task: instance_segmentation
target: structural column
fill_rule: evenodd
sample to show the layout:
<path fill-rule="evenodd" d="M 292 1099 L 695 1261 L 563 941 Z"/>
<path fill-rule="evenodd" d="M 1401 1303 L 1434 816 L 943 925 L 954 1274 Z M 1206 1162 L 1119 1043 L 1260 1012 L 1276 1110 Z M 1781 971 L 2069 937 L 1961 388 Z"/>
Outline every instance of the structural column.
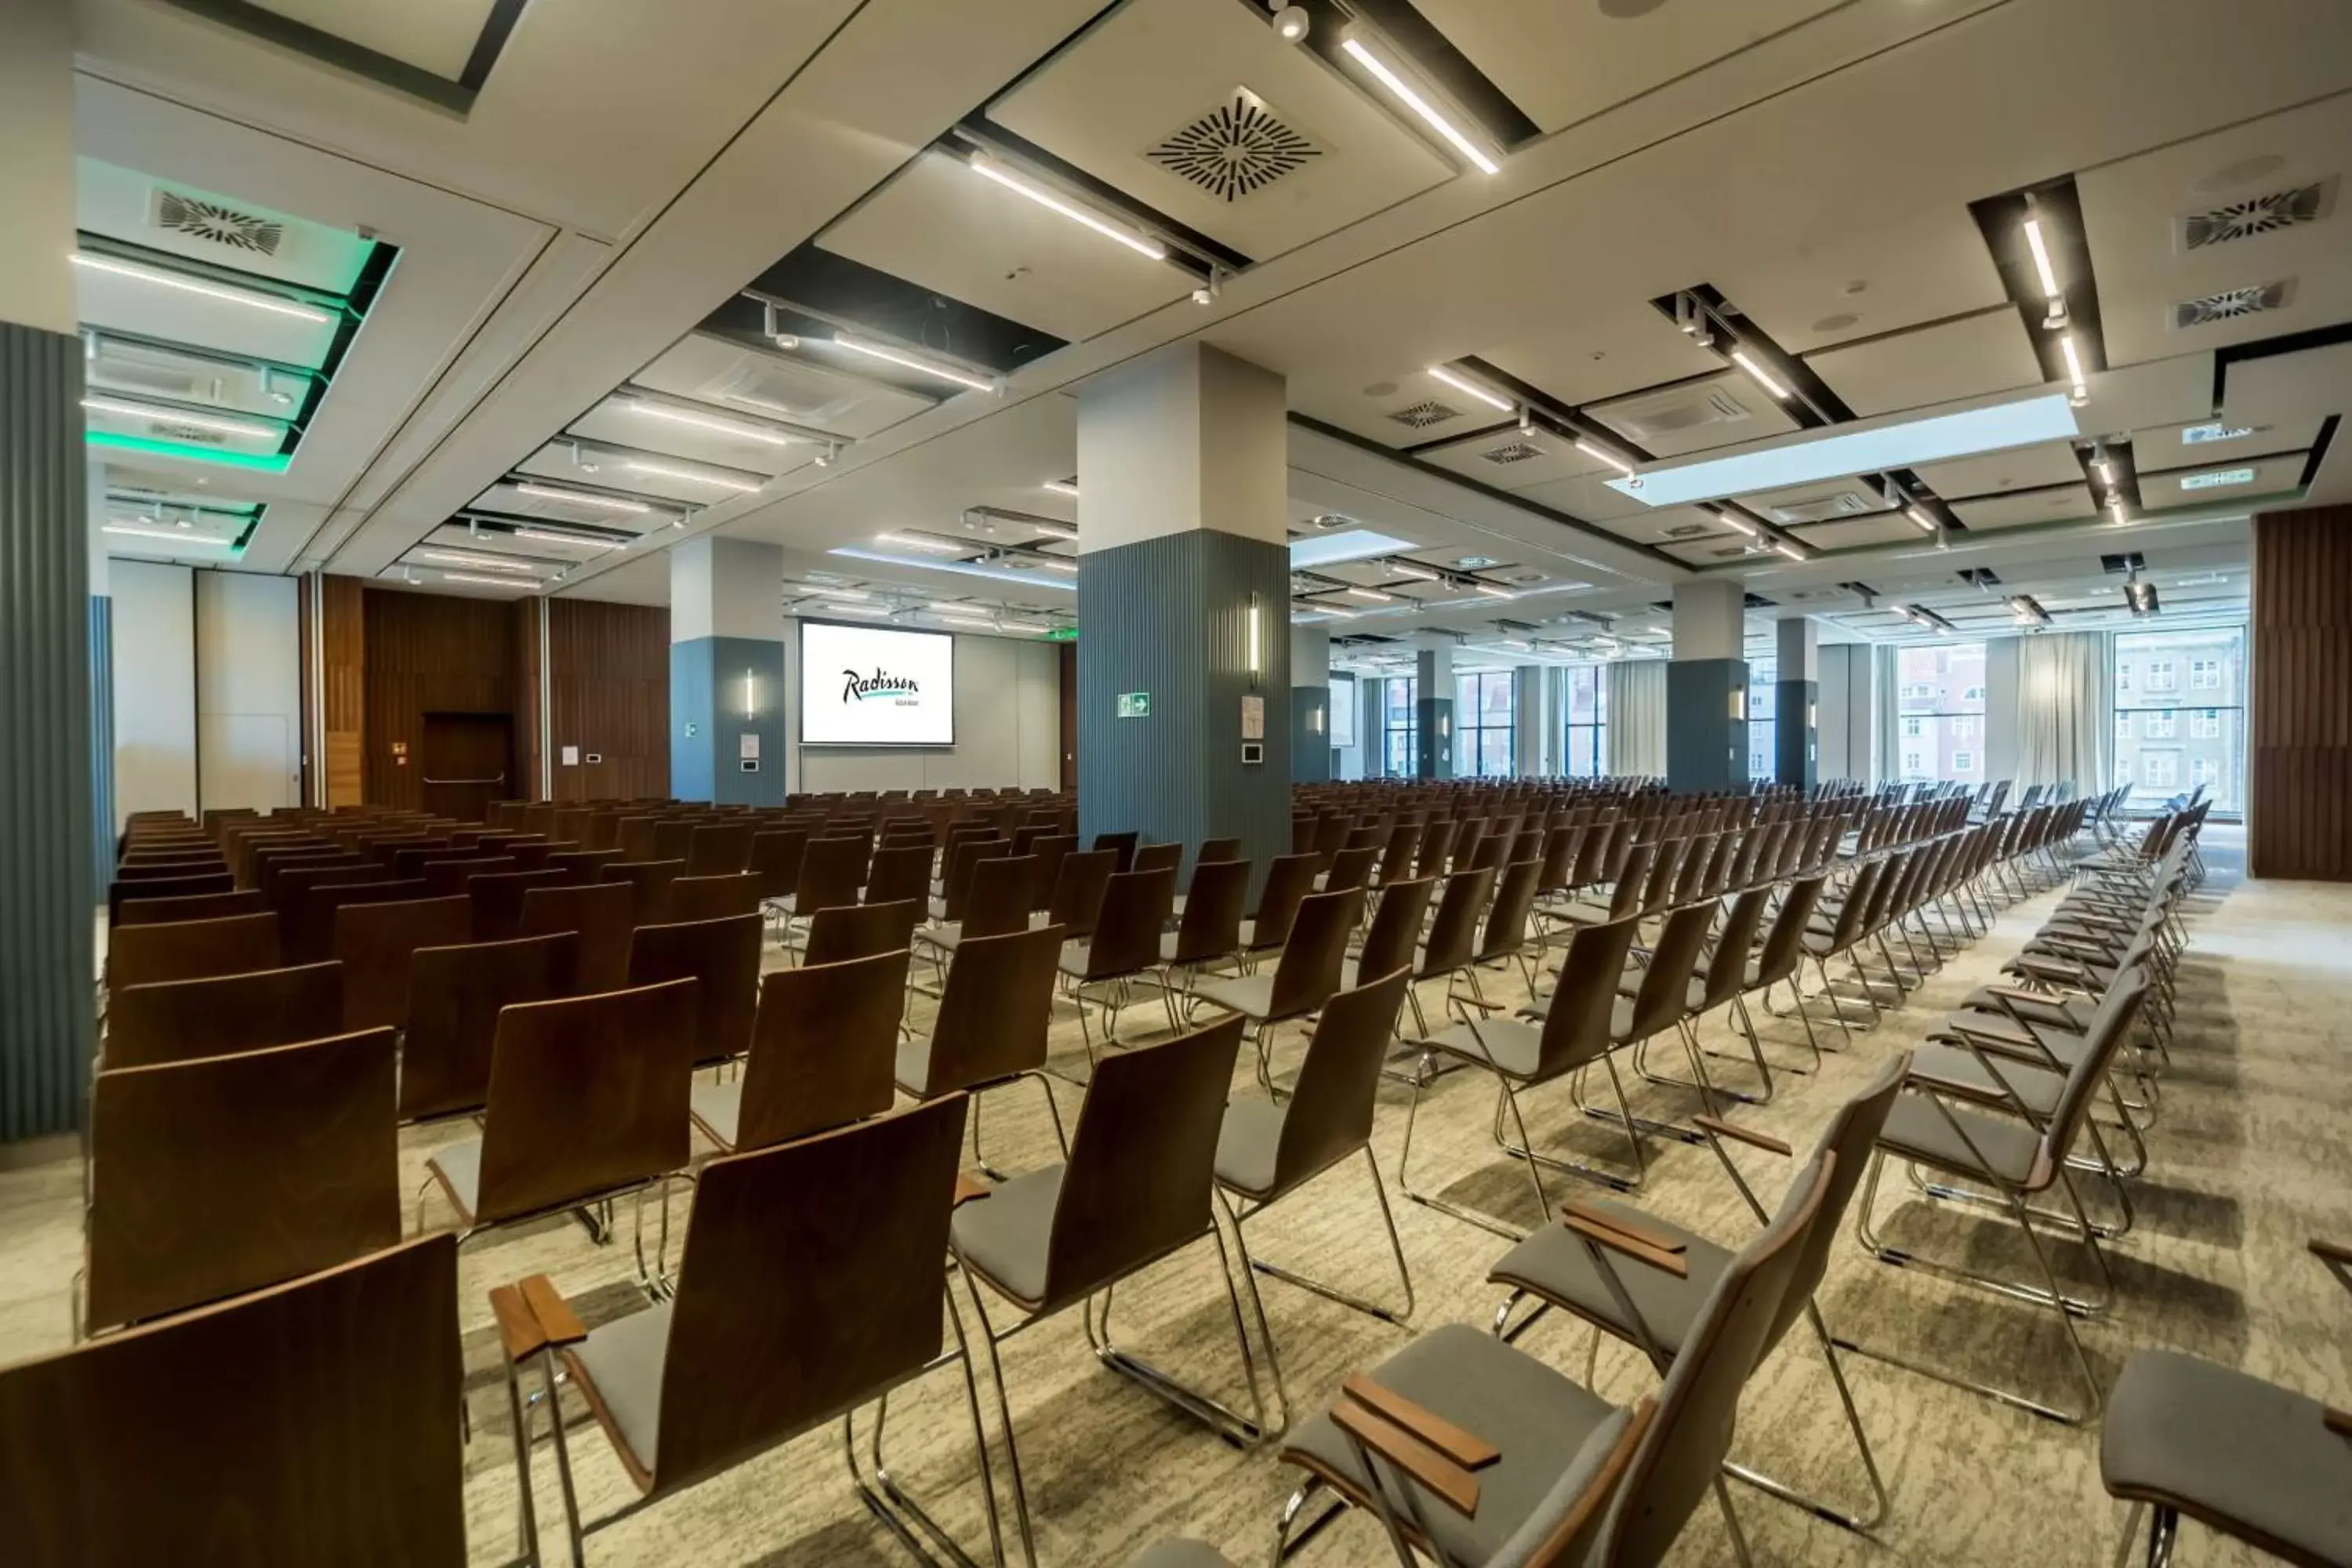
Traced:
<path fill-rule="evenodd" d="M 1320 626 L 1297 626 L 1290 628 L 1290 777 L 1297 783 L 1324 783 L 1332 777 L 1332 764 L 1328 632 Z"/>
<path fill-rule="evenodd" d="M 1778 658 L 1775 689 L 1776 711 L 1775 776 L 1778 784 L 1810 790 L 1818 781 L 1820 670 L 1818 626 L 1806 616 L 1782 618 L 1777 625 Z"/>
<path fill-rule="evenodd" d="M 1673 651 L 1667 683 L 1667 773 L 1669 789 L 1676 793 L 1720 790 L 1746 784 L 1748 665 L 1744 658 L 1745 584 L 1735 579 L 1709 578 L 1676 584 L 1674 600 Z"/>
<path fill-rule="evenodd" d="M 1547 666 L 1521 666 L 1513 670 L 1514 773 L 1522 779 L 1555 774 L 1559 771 L 1550 752 L 1560 743 L 1548 720 L 1550 700 L 1556 689 L 1551 680 L 1557 672 Z"/>
<path fill-rule="evenodd" d="M 1260 869 L 1288 847 L 1293 735 L 1285 384 L 1280 376 L 1199 342 L 1171 346 L 1085 385 L 1078 402 L 1080 605 L 1078 797 L 1081 837 L 1123 830 L 1195 849 L 1204 837 L 1235 836 Z"/>
<path fill-rule="evenodd" d="M 782 547 L 705 535 L 671 551 L 670 792 L 676 798 L 730 805 L 780 805 L 786 796 L 786 622 L 782 611 Z"/>
<path fill-rule="evenodd" d="M 71 9 L 61 0 L 35 0 L 8 8 L 0 56 L 0 201 L 10 226 L 0 244 L 0 1142 L 70 1130 L 78 1121 L 93 1042 L 93 937 L 98 900 L 92 860 L 89 551 L 80 347 L 69 261 L 76 236 Z"/>
<path fill-rule="evenodd" d="M 85 456 L 89 611 L 90 816 L 94 890 L 109 887 L 116 857 L 117 809 L 114 784 L 115 727 L 113 692 L 112 609 L 107 552 L 102 531 L 106 515 L 106 469 L 103 460 Z"/>
<path fill-rule="evenodd" d="M 1424 779 L 1450 779 L 1454 776 L 1454 700 L 1450 642 L 1422 648 L 1417 655 L 1416 732 L 1415 776 Z"/>

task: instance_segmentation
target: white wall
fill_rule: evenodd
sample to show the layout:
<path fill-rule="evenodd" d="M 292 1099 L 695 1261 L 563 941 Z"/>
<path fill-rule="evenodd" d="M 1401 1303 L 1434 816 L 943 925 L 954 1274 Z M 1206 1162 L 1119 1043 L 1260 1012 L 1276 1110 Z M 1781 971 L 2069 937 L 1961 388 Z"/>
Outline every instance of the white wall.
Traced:
<path fill-rule="evenodd" d="M 1874 646 L 1865 644 L 1822 645 L 1819 649 L 1819 693 L 1817 733 L 1817 776 L 1822 780 L 1851 779 L 1867 782 L 1873 777 L 1874 711 L 1872 694 Z"/>
<path fill-rule="evenodd" d="M 190 567 L 119 560 L 110 563 L 115 726 L 115 800 L 118 833 L 132 812 L 145 810 L 194 811 L 196 805 L 196 710 L 194 595 Z"/>
<path fill-rule="evenodd" d="M 1060 779 L 1059 650 L 1055 643 L 982 635 L 956 635 L 955 746 L 942 748 L 878 748 L 803 747 L 799 741 L 800 645 L 797 622 L 787 621 L 785 640 L 792 763 L 787 780 L 789 790 L 808 792 L 964 787 L 1055 788 Z"/>
<path fill-rule="evenodd" d="M 194 649 L 199 804 L 205 809 L 247 806 L 265 809 L 300 804 L 299 653 L 297 582 L 294 578 L 205 571 L 195 576 Z"/>

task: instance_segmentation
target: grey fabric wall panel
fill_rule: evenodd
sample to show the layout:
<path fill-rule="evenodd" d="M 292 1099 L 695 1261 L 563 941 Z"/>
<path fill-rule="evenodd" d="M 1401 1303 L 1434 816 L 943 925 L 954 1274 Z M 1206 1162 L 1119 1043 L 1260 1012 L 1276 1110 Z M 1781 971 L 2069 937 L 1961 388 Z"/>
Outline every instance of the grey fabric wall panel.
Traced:
<path fill-rule="evenodd" d="M 1204 837 L 1238 835 L 1261 879 L 1267 860 L 1288 850 L 1291 747 L 1287 550 L 1281 545 L 1201 529 L 1086 553 L 1080 561 L 1079 604 L 1085 632 L 1078 645 L 1080 835 L 1136 829 L 1152 840 L 1182 842 L 1189 857 Z M 1261 695 L 1266 703 L 1263 763 L 1243 763 L 1243 698 Z M 1254 593 L 1258 605 L 1260 668 L 1254 685 L 1248 664 L 1249 605 Z M 1118 698 L 1136 691 L 1150 693 L 1149 717 L 1120 719 Z"/>
<path fill-rule="evenodd" d="M 1290 689 L 1291 779 L 1297 783 L 1322 783 L 1330 780 L 1333 752 L 1329 742 L 1329 689 L 1327 685 L 1297 687 Z"/>
<path fill-rule="evenodd" d="M 6 644 L 0 663 L 0 1142 L 70 1130 L 76 1123 L 93 1040 L 94 914 L 97 905 L 92 863 L 90 671 L 87 474 L 81 411 L 82 349 L 78 338 L 0 321 L 0 617 Z"/>
<path fill-rule="evenodd" d="M 1669 788 L 1675 793 L 1714 791 L 1745 784 L 1748 735 L 1745 718 L 1732 719 L 1732 692 L 1741 693 L 1738 710 L 1744 716 L 1749 667 L 1741 659 L 1675 659 L 1667 666 L 1667 773 Z"/>
<path fill-rule="evenodd" d="M 1810 789 L 1817 782 L 1819 749 L 1817 732 L 1819 682 L 1801 680 L 1780 680 L 1775 684 L 1775 782 Z"/>
<path fill-rule="evenodd" d="M 110 596 L 90 596 L 89 623 L 90 816 L 94 889 L 105 889 L 110 883 L 117 853 L 114 830 L 116 809 L 113 783 L 115 735 L 113 700 L 112 617 Z"/>

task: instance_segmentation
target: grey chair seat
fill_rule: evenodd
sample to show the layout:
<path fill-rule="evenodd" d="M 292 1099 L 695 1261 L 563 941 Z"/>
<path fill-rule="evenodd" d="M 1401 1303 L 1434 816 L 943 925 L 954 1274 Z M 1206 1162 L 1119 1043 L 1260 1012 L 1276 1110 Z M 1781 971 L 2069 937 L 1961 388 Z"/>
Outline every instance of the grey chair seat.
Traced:
<path fill-rule="evenodd" d="M 993 1188 L 986 1199 L 966 1203 L 956 1209 L 950 1230 L 950 1245 L 961 1258 L 998 1290 L 1024 1308 L 1033 1309 L 1044 1301 L 1053 1217 L 1065 1170 L 1059 1164 L 1015 1177 Z"/>
<path fill-rule="evenodd" d="M 1613 918 L 1611 899 L 1578 899 L 1549 911 L 1559 919 L 1572 924 L 1604 924 Z"/>
<path fill-rule="evenodd" d="M 1263 1020 L 1271 1007 L 1275 976 L 1271 971 L 1256 973 L 1198 980 L 1192 991 L 1196 998 L 1243 1015 L 1254 1020 Z"/>
<path fill-rule="evenodd" d="M 1988 1164 L 1991 1174 L 2014 1186 L 2035 1192 L 2047 1185 L 2051 1173 L 2042 1159 L 2041 1140 L 2024 1121 L 1976 1111 L 1961 1104 L 1946 1103 L 1945 1108 L 1967 1132 L 1965 1142 L 1942 1110 L 1924 1093 L 1906 1091 L 1896 1099 L 1880 1139 L 1881 1145 L 1899 1157 L 1932 1164 L 1958 1173 L 1982 1175 Z M 1981 1163 L 1969 1146 L 1972 1142 L 1984 1157 Z"/>
<path fill-rule="evenodd" d="M 1176 1540 L 1158 1543 L 1129 1562 L 1129 1568 L 1234 1568 L 1229 1560 L 1213 1549 L 1201 1542 L 1189 1540 Z"/>
<path fill-rule="evenodd" d="M 2013 1094 L 2035 1115 L 2053 1115 L 2065 1081 L 2063 1074 L 2027 1063 L 1995 1058 L 1994 1064 L 2000 1070 L 1999 1082 L 1974 1054 L 1962 1047 L 1928 1044 L 1915 1048 L 1913 1067 L 1926 1076 L 1979 1088 L 1989 1094 Z"/>
<path fill-rule="evenodd" d="M 2010 999 L 2020 1014 L 2040 1026 L 2044 1025 L 2078 1033 L 2086 1029 L 2096 1010 L 2096 1003 L 2077 998 L 2053 996 L 2030 1002 L 2013 997 Z M 1963 1012 L 1988 1014 L 2006 1018 L 2002 1002 L 1987 988 L 1980 988 L 1969 994 L 1961 1004 Z"/>
<path fill-rule="evenodd" d="M 443 1146 L 428 1157 L 427 1169 L 439 1179 L 454 1206 L 457 1208 L 463 1220 L 469 1225 L 478 1209 L 478 1188 L 483 1141 L 474 1137 Z"/>
<path fill-rule="evenodd" d="M 1059 972 L 1064 975 L 1080 979 L 1086 978 L 1090 959 L 1091 944 L 1087 940 L 1064 942 L 1058 959 Z"/>
<path fill-rule="evenodd" d="M 2321 1403 L 2229 1368 L 2168 1351 L 2142 1351 L 2127 1359 L 2114 1386 L 2102 1434 L 2100 1464 L 2106 1490 L 2119 1498 L 2164 1506 L 2289 1562 L 2352 1565 L 2352 1442 L 2326 1429 Z"/>
<path fill-rule="evenodd" d="M 584 1397 L 604 1415 L 609 1428 L 647 1478 L 656 1473 L 661 1391 L 666 1363 L 671 1303 L 664 1302 L 597 1328 L 563 1353 L 568 1368 Z"/>
<path fill-rule="evenodd" d="M 1588 1474 L 1604 1461 L 1626 1418 L 1616 1407 L 1507 1343 L 1465 1324 L 1445 1324 L 1419 1337 L 1370 1374 L 1373 1381 L 1496 1446 L 1501 1457 L 1477 1471 L 1481 1495 L 1475 1516 L 1465 1518 L 1439 1501 L 1425 1500 L 1418 1510 L 1434 1542 L 1449 1561 L 1481 1563 L 1493 1559 L 1559 1489 L 1564 1471 Z M 1362 1496 L 1370 1496 L 1370 1482 L 1348 1439 L 1327 1414 L 1295 1427 L 1283 1458 L 1301 1463 Z"/>
<path fill-rule="evenodd" d="M 914 934 L 915 940 L 950 952 L 960 944 L 961 921 L 934 921 L 916 928 Z"/>
<path fill-rule="evenodd" d="M 931 1037 L 925 1036 L 910 1038 L 902 1038 L 895 1054 L 894 1079 L 898 1088 L 908 1095 L 919 1098 L 926 1094 L 931 1050 Z"/>
<path fill-rule="evenodd" d="M 1713 1289 L 1732 1254 L 1698 1236 L 1629 1205 L 1604 1199 L 1589 1199 L 1586 1205 L 1683 1242 L 1688 1278 L 1684 1280 L 1621 1255 L 1612 1254 L 1609 1260 L 1656 1346 L 1670 1357 L 1679 1352 L 1696 1310 Z M 1624 1315 L 1584 1243 L 1562 1224 L 1540 1226 L 1492 1267 L 1489 1280 L 1532 1292 L 1638 1346 L 1642 1339 Z"/>
<path fill-rule="evenodd" d="M 1217 1182 L 1255 1200 L 1269 1200 L 1274 1194 L 1280 1142 L 1286 1107 L 1265 1100 L 1237 1100 L 1227 1106 L 1220 1131 L 1214 1167 Z"/>
<path fill-rule="evenodd" d="M 693 1121 L 711 1141 L 730 1151 L 735 1146 L 740 1121 L 742 1081 L 740 1077 L 734 1081 L 723 1084 L 695 1084 L 690 1092 L 690 1114 Z"/>
<path fill-rule="evenodd" d="M 1997 1012 L 1961 1011 L 1948 1016 L 1944 1027 L 1932 1033 L 1930 1037 L 1953 1037 L 1963 1029 L 1979 1038 L 2010 1044 L 2016 1049 L 2039 1055 L 2033 1035 L 2030 1035 L 2004 1014 Z M 2086 1049 L 2084 1034 L 2056 1028 L 2035 1027 L 2043 1047 L 2061 1062 L 2071 1066 Z"/>
<path fill-rule="evenodd" d="M 1472 1024 L 1459 1024 L 1432 1036 L 1423 1043 L 1465 1060 L 1494 1066 L 1510 1078 L 1526 1080 L 1534 1074 L 1540 1061 L 1541 1027 L 1515 1019 L 1489 1019 Z"/>

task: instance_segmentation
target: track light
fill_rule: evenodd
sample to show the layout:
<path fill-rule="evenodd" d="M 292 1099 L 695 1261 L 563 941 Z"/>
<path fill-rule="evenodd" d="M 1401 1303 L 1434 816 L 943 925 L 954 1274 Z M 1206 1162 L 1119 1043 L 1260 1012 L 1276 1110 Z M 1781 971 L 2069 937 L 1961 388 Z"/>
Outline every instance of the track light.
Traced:
<path fill-rule="evenodd" d="M 540 499 L 550 500 L 636 514 L 644 514 L 653 510 L 647 505 L 638 501 L 521 481 L 513 486 L 518 493 Z"/>
<path fill-rule="evenodd" d="M 830 342 L 833 346 L 852 353 L 876 359 L 971 389 L 984 392 L 995 390 L 995 383 L 974 376 L 964 371 L 890 348 L 837 333 Z"/>
<path fill-rule="evenodd" d="M 1499 165 L 1426 100 L 1407 84 L 1401 75 L 1355 37 L 1343 41 L 1342 50 L 1448 143 L 1482 172 L 1490 175 L 1498 172 Z"/>
<path fill-rule="evenodd" d="M 1759 539 L 1761 531 L 1736 508 L 1727 505 L 1717 510 L 1715 515 L 1733 530 L 1751 540 Z"/>
<path fill-rule="evenodd" d="M 1167 247 L 1093 214 L 1007 169 L 987 157 L 976 154 L 965 163 L 972 172 L 1149 258 L 1164 261 L 1168 256 Z"/>
<path fill-rule="evenodd" d="M 1506 414 L 1512 413 L 1516 407 L 1512 402 L 1441 366 L 1432 366 L 1427 369 L 1430 375 L 1460 392 Z"/>
<path fill-rule="evenodd" d="M 464 552 L 436 549 L 417 549 L 410 552 L 411 559 L 463 567 L 506 572 L 537 576 L 537 569 L 529 563 L 503 560 L 497 557 Z"/>
<path fill-rule="evenodd" d="M 1793 542 L 1785 539 L 1773 542 L 1773 549 L 1794 561 L 1802 561 L 1804 557 L 1802 550 Z"/>
<path fill-rule="evenodd" d="M 1507 600 L 1517 597 L 1516 592 L 1496 585 L 1482 582 L 1473 581 L 1468 584 L 1476 592 L 1490 597 Z"/>
<path fill-rule="evenodd" d="M 1026 520 L 1022 525 L 1032 531 L 1051 538 L 1066 542 L 1074 542 L 1079 538 L 1078 530 L 1058 522 L 1038 520 Z"/>
<path fill-rule="evenodd" d="M 1305 40 L 1310 29 L 1311 20 L 1309 13 L 1300 5 L 1282 5 L 1276 10 L 1271 25 L 1277 37 L 1286 43 L 1297 44 Z"/>
<path fill-rule="evenodd" d="M 1736 364 L 1751 377 L 1765 391 L 1778 400 L 1786 401 L 1790 395 L 1790 391 L 1763 369 L 1742 349 L 1734 349 L 1730 356 Z"/>
<path fill-rule="evenodd" d="M 2074 337 L 2071 332 L 2060 339 L 2060 346 L 2072 384 L 2070 405 L 2079 407 L 2087 402 L 2087 384 Z"/>
<path fill-rule="evenodd" d="M 440 575 L 445 582 L 474 584 L 503 588 L 512 588 L 529 586 L 526 583 L 517 579 L 483 576 L 453 572 L 443 572 Z"/>
<path fill-rule="evenodd" d="M 105 257 L 79 252 L 71 256 L 72 264 L 89 269 L 320 324 L 335 319 L 325 310 L 251 290 L 217 285 L 173 272 Z"/>
<path fill-rule="evenodd" d="M 2092 466 L 2094 471 L 2103 484 L 2112 489 L 2116 482 L 2113 463 L 2103 448 L 2095 447 Z"/>

